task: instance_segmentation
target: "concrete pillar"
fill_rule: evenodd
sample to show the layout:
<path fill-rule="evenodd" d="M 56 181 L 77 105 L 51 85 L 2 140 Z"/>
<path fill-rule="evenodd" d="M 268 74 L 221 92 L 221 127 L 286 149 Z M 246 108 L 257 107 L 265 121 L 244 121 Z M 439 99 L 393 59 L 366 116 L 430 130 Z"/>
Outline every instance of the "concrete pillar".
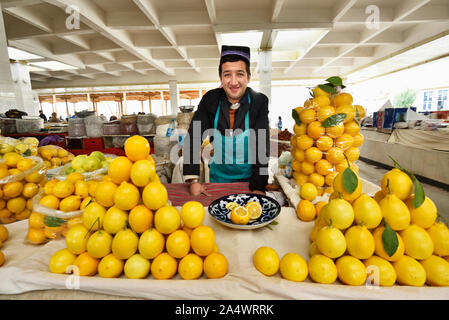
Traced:
<path fill-rule="evenodd" d="M 179 92 L 176 80 L 170 80 L 169 83 L 170 96 L 171 108 L 171 115 L 176 116 L 178 112 L 179 96 Z"/>
<path fill-rule="evenodd" d="M 22 62 L 12 62 L 11 65 L 11 71 L 14 84 L 15 93 L 16 97 L 16 101 L 17 109 L 28 113 L 29 116 L 38 116 L 38 107 L 34 102 L 29 71 L 27 64 Z"/>
<path fill-rule="evenodd" d="M 17 108 L 17 104 L 16 99 L 14 86 L 13 82 L 9 57 L 7 47 L 7 42 L 2 11 L 2 5 L 0 1 L 0 112 L 4 113 L 10 109 L 14 109 Z"/>
<path fill-rule="evenodd" d="M 269 100 L 269 104 L 271 104 L 271 84 L 272 62 L 272 50 L 264 50 L 259 52 L 259 58 L 258 69 L 259 75 L 260 91 L 267 96 Z"/>

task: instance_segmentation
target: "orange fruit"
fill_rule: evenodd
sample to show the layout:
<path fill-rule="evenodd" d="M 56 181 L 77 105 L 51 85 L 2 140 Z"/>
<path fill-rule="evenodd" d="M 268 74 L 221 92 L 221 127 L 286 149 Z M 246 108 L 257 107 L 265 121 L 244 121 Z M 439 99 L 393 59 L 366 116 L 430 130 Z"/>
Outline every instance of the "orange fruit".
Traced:
<path fill-rule="evenodd" d="M 325 131 L 325 128 L 321 126 L 321 122 L 317 121 L 313 121 L 307 125 L 307 135 L 312 138 L 316 140 L 317 139 L 324 135 Z"/>
<path fill-rule="evenodd" d="M 336 147 L 332 147 L 327 151 L 326 155 L 326 159 L 332 164 L 336 164 L 344 160 L 344 153 L 342 149 Z"/>
<path fill-rule="evenodd" d="M 321 159 L 323 155 L 323 152 L 317 148 L 315 147 L 310 147 L 312 148 L 308 148 L 305 152 L 305 160 L 311 163 L 315 163 Z"/>
<path fill-rule="evenodd" d="M 305 150 L 311 147 L 312 147 L 314 142 L 312 138 L 307 135 L 302 135 L 297 138 L 297 147 L 302 150 Z"/>
<path fill-rule="evenodd" d="M 138 233 L 142 233 L 150 228 L 153 222 L 153 212 L 143 205 L 138 205 L 132 209 L 129 214 L 128 221 L 131 228 L 134 232 Z"/>
<path fill-rule="evenodd" d="M 122 183 L 121 182 L 125 181 L 129 181 L 130 177 L 130 171 L 132 166 L 132 162 L 127 158 L 122 156 L 116 158 L 111 161 L 108 167 L 108 176 L 110 176 L 113 182 L 118 185 Z"/>
<path fill-rule="evenodd" d="M 228 270 L 228 263 L 226 258 L 223 254 L 216 252 L 214 252 L 210 254 L 204 259 L 204 272 L 208 278 L 217 279 L 215 278 L 220 278 L 226 275 Z"/>
<path fill-rule="evenodd" d="M 308 109 L 304 109 L 300 112 L 299 117 L 302 123 L 308 124 L 314 121 L 316 116 L 316 113 L 314 109 L 312 108 L 306 108 Z"/>
<path fill-rule="evenodd" d="M 337 94 L 333 99 L 333 102 L 335 107 L 339 107 L 345 105 L 352 105 L 353 101 L 353 98 L 351 94 L 347 93 L 339 93 L 341 94 Z"/>
<path fill-rule="evenodd" d="M 329 105 L 325 106 L 318 108 L 316 115 L 317 118 L 319 122 L 324 122 L 326 119 L 334 114 L 335 114 L 335 108 L 332 106 Z"/>
<path fill-rule="evenodd" d="M 318 149 L 322 151 L 326 151 L 332 147 L 334 143 L 333 139 L 330 137 L 326 135 L 322 135 L 316 142 L 316 145 Z"/>
<path fill-rule="evenodd" d="M 202 256 L 207 256 L 213 252 L 216 242 L 216 238 L 213 229 L 208 226 L 202 225 L 193 230 L 191 236 L 191 246 L 193 250 L 197 255 Z"/>
<path fill-rule="evenodd" d="M 306 161 L 305 161 L 301 163 L 301 170 L 303 174 L 308 175 L 312 174 L 315 170 L 314 164 L 310 163 Z"/>
<path fill-rule="evenodd" d="M 346 133 L 344 133 L 344 134 L 338 137 L 335 142 L 335 145 L 343 150 L 347 150 L 349 148 L 353 145 L 354 140 L 352 136 Z"/>
<path fill-rule="evenodd" d="M 360 154 L 360 150 L 357 148 L 353 146 L 349 148 L 343 153 L 345 153 L 347 157 L 350 162 L 353 162 L 359 159 Z"/>
<path fill-rule="evenodd" d="M 353 137 L 354 141 L 353 143 L 353 147 L 360 147 L 363 143 L 364 139 L 363 135 L 359 132 L 360 133 L 356 133 Z"/>
<path fill-rule="evenodd" d="M 124 148 L 126 155 L 130 160 L 136 162 L 134 161 L 142 160 L 146 159 L 150 153 L 150 145 L 147 139 L 141 136 L 135 135 L 126 140 L 125 145 L 124 143 Z"/>
<path fill-rule="evenodd" d="M 351 105 L 342 105 L 336 108 L 336 113 L 342 113 L 346 114 L 346 117 L 343 122 L 345 124 L 353 120 L 355 116 L 355 108 Z"/>
<path fill-rule="evenodd" d="M 313 184 L 317 187 L 321 187 L 324 185 L 325 181 L 324 176 L 320 174 L 316 173 L 311 173 L 308 178 L 308 182 L 312 183 Z"/>
<path fill-rule="evenodd" d="M 84 252 L 77 257 L 74 262 L 73 265 L 77 266 L 79 271 L 79 276 L 94 276 L 97 272 L 99 261 L 100 260 L 91 256 L 86 252 Z"/>
<path fill-rule="evenodd" d="M 325 159 L 320 159 L 319 161 L 315 163 L 315 171 L 319 174 L 324 176 L 328 174 L 332 171 L 332 164 L 328 161 Z"/>
<path fill-rule="evenodd" d="M 315 218 L 316 214 L 316 210 L 315 207 L 310 200 L 301 200 L 298 204 L 296 212 L 299 219 L 303 221 L 311 221 Z"/>
<path fill-rule="evenodd" d="M 327 127 L 325 131 L 328 136 L 332 138 L 336 138 L 340 136 L 344 133 L 344 124 L 342 123 L 339 124 L 331 127 Z"/>
<path fill-rule="evenodd" d="M 344 132 L 352 136 L 360 132 L 360 126 L 353 120 L 345 124 L 344 128 Z"/>

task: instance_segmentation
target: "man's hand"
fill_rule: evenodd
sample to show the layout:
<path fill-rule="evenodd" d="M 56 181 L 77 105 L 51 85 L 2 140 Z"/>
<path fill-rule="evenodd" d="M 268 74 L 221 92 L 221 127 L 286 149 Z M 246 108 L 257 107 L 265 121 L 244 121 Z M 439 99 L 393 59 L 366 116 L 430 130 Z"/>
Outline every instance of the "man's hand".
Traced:
<path fill-rule="evenodd" d="M 194 196 L 198 196 L 202 194 L 207 195 L 205 196 L 210 196 L 205 187 L 199 182 L 195 182 L 195 183 L 190 184 L 189 189 L 191 195 Z"/>

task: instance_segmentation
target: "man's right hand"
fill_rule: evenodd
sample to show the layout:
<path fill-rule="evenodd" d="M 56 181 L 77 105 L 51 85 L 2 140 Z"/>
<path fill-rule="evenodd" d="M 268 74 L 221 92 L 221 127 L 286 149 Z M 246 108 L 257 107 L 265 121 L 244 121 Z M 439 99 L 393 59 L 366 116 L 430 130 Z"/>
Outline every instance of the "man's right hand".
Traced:
<path fill-rule="evenodd" d="M 193 196 L 198 196 L 202 194 L 207 195 L 205 196 L 210 196 L 205 187 L 200 182 L 197 182 L 190 184 L 189 187 L 190 194 Z"/>

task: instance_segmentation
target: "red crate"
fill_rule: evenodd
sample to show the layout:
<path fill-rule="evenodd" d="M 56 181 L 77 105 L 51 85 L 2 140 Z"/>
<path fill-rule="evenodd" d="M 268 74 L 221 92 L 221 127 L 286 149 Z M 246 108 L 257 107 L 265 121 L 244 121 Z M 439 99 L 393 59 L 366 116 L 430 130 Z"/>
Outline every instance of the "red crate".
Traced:
<path fill-rule="evenodd" d="M 92 150 L 96 150 L 100 151 L 100 150 L 104 149 L 104 143 L 103 138 L 85 138 L 84 137 L 83 142 L 84 149 Z"/>

